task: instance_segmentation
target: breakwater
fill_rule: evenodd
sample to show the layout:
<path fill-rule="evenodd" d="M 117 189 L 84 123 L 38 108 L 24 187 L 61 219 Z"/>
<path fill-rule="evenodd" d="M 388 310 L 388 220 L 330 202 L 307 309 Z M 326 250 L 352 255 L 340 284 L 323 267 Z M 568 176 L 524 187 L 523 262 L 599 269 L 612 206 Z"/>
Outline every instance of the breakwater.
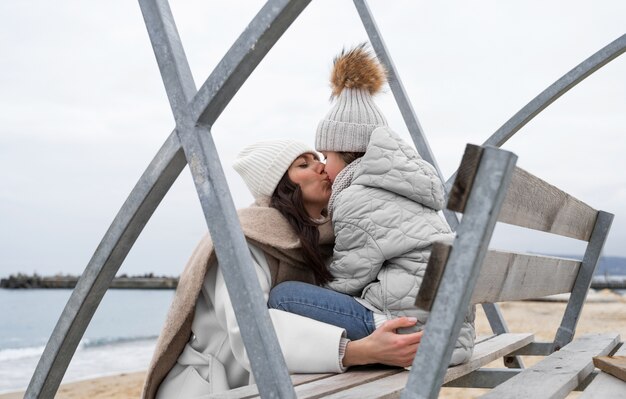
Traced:
<path fill-rule="evenodd" d="M 27 275 L 21 273 L 16 275 L 11 275 L 7 278 L 0 279 L 0 288 L 15 289 L 43 288 L 58 289 L 71 289 L 75 287 L 80 276 L 62 275 L 51 276 Z M 159 276 L 155 276 L 150 274 L 139 276 L 130 276 L 122 275 L 114 278 L 110 288 L 123 289 L 175 289 L 179 279 L 175 277 Z"/>
<path fill-rule="evenodd" d="M 626 275 L 607 276 L 597 275 L 592 277 L 591 288 L 598 289 L 626 289 Z"/>

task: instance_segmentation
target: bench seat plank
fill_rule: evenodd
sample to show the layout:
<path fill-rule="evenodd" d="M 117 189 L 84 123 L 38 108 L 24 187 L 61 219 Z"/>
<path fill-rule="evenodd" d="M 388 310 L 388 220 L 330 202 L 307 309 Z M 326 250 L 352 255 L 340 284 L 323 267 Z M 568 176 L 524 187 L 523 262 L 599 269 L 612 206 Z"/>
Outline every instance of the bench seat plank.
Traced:
<path fill-rule="evenodd" d="M 626 398 L 626 382 L 623 381 L 605 372 L 600 372 L 587 388 L 584 391 L 580 398 L 581 399 L 622 398 L 622 397 Z M 613 355 L 617 356 L 626 356 L 626 345 L 622 344 L 621 348 Z"/>
<path fill-rule="evenodd" d="M 480 398 L 538 398 L 563 398 L 579 385 L 594 369 L 592 361 L 592 356 L 607 355 L 619 342 L 619 335 L 615 333 L 585 334 L 530 368 L 524 369 L 521 373 L 495 388 Z"/>
<path fill-rule="evenodd" d="M 215 399 L 245 399 L 254 397 L 259 395 L 257 385 L 255 384 L 251 384 L 223 392 L 211 394 L 208 398 Z M 330 373 L 325 373 L 323 374 L 295 374 L 291 375 L 292 384 L 296 386 L 321 379 L 327 378 L 336 374 Z"/>
<path fill-rule="evenodd" d="M 518 349 L 532 342 L 534 338 L 533 334 L 526 334 L 508 333 L 495 336 L 479 343 L 475 345 L 474 352 L 470 361 L 465 364 L 449 368 L 444 378 L 445 383 L 461 376 L 469 373 L 500 357 Z M 402 371 L 402 372 L 345 390 L 340 391 L 330 395 L 326 395 L 323 397 L 335 399 L 344 398 L 358 398 L 360 399 L 386 397 L 393 397 L 403 390 L 409 375 L 408 371 Z"/>
<path fill-rule="evenodd" d="M 493 337 L 493 338 L 475 345 L 475 350 L 470 360 L 466 363 L 449 368 L 444 377 L 444 384 L 469 373 L 485 365 L 527 345 L 534 341 L 534 335 L 529 333 L 506 333 Z"/>
<path fill-rule="evenodd" d="M 297 397 L 301 399 L 311 399 L 325 397 L 334 393 L 352 388 L 352 387 L 372 382 L 375 383 L 382 378 L 394 375 L 405 371 L 399 368 L 390 368 L 388 369 L 381 369 L 372 371 L 360 370 L 356 370 L 341 374 L 334 375 L 333 377 L 327 378 L 299 386 L 295 388 Z"/>

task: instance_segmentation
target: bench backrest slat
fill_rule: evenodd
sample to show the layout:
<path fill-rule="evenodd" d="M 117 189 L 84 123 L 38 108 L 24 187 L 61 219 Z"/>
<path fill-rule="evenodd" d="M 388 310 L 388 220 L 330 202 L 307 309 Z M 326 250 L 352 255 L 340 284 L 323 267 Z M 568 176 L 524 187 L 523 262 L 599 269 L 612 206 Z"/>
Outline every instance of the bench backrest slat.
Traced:
<path fill-rule="evenodd" d="M 589 241 L 597 215 L 597 211 L 586 204 L 522 169 L 518 167 L 514 172 L 509 190 L 498 219 L 502 222 L 581 240 Z"/>
<path fill-rule="evenodd" d="M 490 250 L 485 257 L 471 301 L 473 304 L 482 303 L 492 303 L 506 301 L 538 298 L 551 295 L 571 292 L 579 270 L 581 262 L 575 260 L 526 254 Z"/>
<path fill-rule="evenodd" d="M 586 204 L 574 198 L 561 190 L 524 170 L 516 167 L 501 211 L 498 217 L 498 221 L 540 231 L 548 232 L 585 241 L 589 241 L 597 216 L 597 211 Z M 463 213 L 466 200 L 471 190 L 474 177 L 477 170 L 483 147 L 468 145 L 458 174 L 450 194 L 448 209 Z"/>
<path fill-rule="evenodd" d="M 471 300 L 471 304 L 488 303 L 493 303 L 505 301 L 531 299 L 551 295 L 571 292 L 578 274 L 581 262 L 575 260 L 509 252 L 489 250 L 481 267 L 480 273 Z M 433 248 L 425 276 L 416 301 L 416 306 L 429 311 L 434 298 L 444 269 L 451 246 L 447 244 L 437 243 Z"/>

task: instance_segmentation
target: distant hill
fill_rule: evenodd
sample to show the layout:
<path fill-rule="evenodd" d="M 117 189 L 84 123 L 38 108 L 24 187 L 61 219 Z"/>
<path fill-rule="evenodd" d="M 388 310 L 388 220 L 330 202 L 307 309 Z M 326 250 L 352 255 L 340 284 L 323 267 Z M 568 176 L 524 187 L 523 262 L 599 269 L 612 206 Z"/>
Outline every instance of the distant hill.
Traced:
<path fill-rule="evenodd" d="M 605 256 L 601 258 L 599 264 L 594 275 L 626 275 L 626 257 L 615 257 Z"/>
<path fill-rule="evenodd" d="M 41 288 L 72 289 L 76 286 L 79 276 L 68 275 L 42 276 L 36 274 L 28 275 L 19 273 L 16 275 L 11 275 L 7 278 L 0 279 L 0 288 L 18 289 Z M 155 276 L 151 273 L 139 276 L 128 276 L 124 274 L 120 276 L 116 276 L 111 283 L 110 288 L 140 289 L 175 289 L 178 282 L 178 278 L 165 276 Z"/>

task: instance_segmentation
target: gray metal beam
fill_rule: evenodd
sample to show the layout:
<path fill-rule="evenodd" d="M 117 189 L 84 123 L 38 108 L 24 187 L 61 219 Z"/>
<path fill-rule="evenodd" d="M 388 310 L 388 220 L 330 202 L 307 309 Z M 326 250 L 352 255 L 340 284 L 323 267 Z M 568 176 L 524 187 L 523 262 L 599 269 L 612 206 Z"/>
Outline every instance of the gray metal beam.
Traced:
<path fill-rule="evenodd" d="M 122 206 L 100 243 L 77 283 L 54 329 L 35 370 L 25 394 L 25 398 L 53 398 L 80 341 L 92 317 L 110 284 L 137 238 L 159 204 L 186 164 L 186 161 L 178 137 L 174 131 L 170 135 L 139 180 Z"/>
<path fill-rule="evenodd" d="M 626 33 L 585 60 L 563 76 L 547 88 L 532 100 L 505 123 L 490 137 L 485 141 L 483 145 L 491 145 L 500 147 L 519 130 L 542 111 L 568 91 L 593 73 L 626 51 Z"/>
<path fill-rule="evenodd" d="M 599 211 L 591 236 L 574 284 L 561 324 L 555 336 L 553 350 L 556 351 L 571 342 L 588 292 L 591 284 L 592 277 L 597 265 L 614 217 L 614 215 L 603 211 Z"/>
<path fill-rule="evenodd" d="M 142 13 L 164 84 L 168 99 L 177 124 L 182 121 L 183 115 L 187 112 L 188 104 L 196 93 L 196 88 L 190 68 L 167 0 L 139 0 Z"/>
<path fill-rule="evenodd" d="M 432 151 L 412 105 L 400 78 L 397 70 L 366 0 L 353 0 L 371 43 L 377 56 L 388 72 L 389 85 L 417 150 L 423 158 L 434 166 L 440 179 L 445 186 L 446 199 L 449 192 L 449 188 Z M 508 331 L 508 327 L 501 313 L 497 304 L 483 304 L 483 308 L 492 328 L 493 332 Z M 457 214 L 445 208 L 443 213 L 452 230 L 456 232 L 459 222 Z M 509 367 L 523 367 L 522 358 L 505 357 L 505 364 Z"/>
<path fill-rule="evenodd" d="M 498 305 L 493 303 L 485 303 L 482 305 L 491 328 L 494 333 L 499 334 L 509 333 L 508 327 Z M 524 368 L 523 360 L 519 357 L 510 355 L 504 357 L 504 363 L 506 367 L 513 368 Z"/>
<path fill-rule="evenodd" d="M 500 147 L 525 125 L 529 122 L 542 111 L 568 91 L 586 78 L 605 65 L 622 54 L 626 51 L 626 33 L 592 55 L 567 73 L 539 94 L 506 122 L 491 136 L 482 145 L 491 145 Z M 446 183 L 446 186 L 449 190 L 454 180 L 456 173 L 450 177 Z"/>
<path fill-rule="evenodd" d="M 46 347 L 29 385 L 25 397 L 32 398 L 50 398 L 54 396 L 70 361 L 83 334 L 103 296 L 128 252 L 156 208 L 186 164 L 186 160 L 178 136 L 179 132 L 175 131 L 170 136 L 142 176 L 124 204 L 92 257 L 67 304 Z M 222 72 L 238 73 L 243 69 L 248 73 L 233 80 L 227 75 L 214 72 L 203 87 L 211 87 L 209 95 L 200 96 L 194 103 L 203 102 L 211 111 L 212 123 L 224 108 L 250 73 L 289 25 L 309 2 L 269 1 L 242 35 L 236 43 L 249 43 L 253 48 L 239 56 L 230 53 L 220 62 Z M 164 73 L 164 82 L 170 103 L 178 123 L 187 112 L 188 102 L 195 90 L 173 20 L 167 2 L 161 0 L 154 2 L 142 2 L 149 7 L 146 18 L 157 24 L 162 23 L 161 29 L 153 30 L 155 41 L 155 52 Z M 272 392 L 283 390 L 282 397 L 293 397 L 293 389 L 289 381 L 281 387 L 269 387 Z M 222 178 L 222 186 L 214 191 L 221 195 L 228 188 Z M 158 56 L 172 51 L 173 59 Z M 221 166 L 211 174 L 223 175 Z M 268 384 L 261 382 L 266 393 Z M 220 78 L 230 84 L 219 84 Z M 251 356 L 251 363 L 260 363 Z M 218 157 L 214 157 L 211 161 L 219 163 Z M 203 107 L 195 105 L 196 112 Z M 233 67 L 224 69 L 224 64 Z M 266 369 L 257 365 L 255 369 Z M 208 105 L 220 103 L 217 107 Z M 280 370 L 274 372 L 282 374 Z"/>
<path fill-rule="evenodd" d="M 259 391 L 262 397 L 295 398 L 295 393 L 284 358 L 271 322 L 264 297 L 254 269 L 249 250 L 241 229 L 235 208 L 210 131 L 210 125 L 219 115 L 235 93 L 266 54 L 309 2 L 279 0 L 269 1 L 259 12 L 233 45 L 197 94 L 171 12 L 165 0 L 139 0 L 166 89 L 177 123 L 177 131 L 187 159 L 215 248 L 216 253 L 235 312 L 246 351 Z M 203 122 L 197 118 L 208 119 Z"/>
<path fill-rule="evenodd" d="M 417 150 L 424 160 L 434 166 L 442 182 L 446 181 L 433 154 L 420 123 L 400 78 L 393 61 L 367 3 L 365 0 L 353 0 L 369 38 L 373 48 L 379 60 L 385 67 L 388 73 L 388 82 L 401 113 Z M 458 225 L 458 218 L 456 214 L 448 209 L 444 209 L 443 214 L 454 231 Z"/>
<path fill-rule="evenodd" d="M 437 295 L 433 305 L 420 347 L 414 360 L 406 387 L 402 394 L 402 399 L 427 398 L 436 398 L 446 371 L 464 318 L 490 241 L 514 168 L 517 156 L 507 151 L 486 147 L 483 151 L 480 163 L 465 210 L 462 220 L 457 230 L 457 236 L 453 244 Z"/>
<path fill-rule="evenodd" d="M 226 55 L 216 67 L 204 84 L 200 88 L 191 105 L 190 118 L 200 124 L 210 127 L 255 68 L 280 37 L 308 4 L 311 0 L 302 0 L 288 1 L 283 0 L 279 1 L 269 1 L 251 22 L 231 47 Z"/>

